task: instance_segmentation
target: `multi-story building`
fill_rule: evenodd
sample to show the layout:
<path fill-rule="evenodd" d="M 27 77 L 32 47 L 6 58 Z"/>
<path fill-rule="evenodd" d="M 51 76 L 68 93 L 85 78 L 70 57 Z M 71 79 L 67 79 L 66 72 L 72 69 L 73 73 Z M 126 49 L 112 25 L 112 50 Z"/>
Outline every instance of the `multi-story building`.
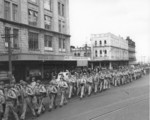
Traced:
<path fill-rule="evenodd" d="M 131 39 L 129 38 L 131 37 L 127 37 L 126 40 L 128 41 L 128 45 L 129 53 L 128 52 L 129 56 L 129 64 L 135 64 L 136 59 L 136 55 L 134 54 L 136 54 L 135 47 L 136 47 L 135 42 Z"/>
<path fill-rule="evenodd" d="M 91 35 L 91 39 L 92 49 L 91 47 L 92 53 L 92 60 L 95 65 L 99 65 L 103 67 L 109 67 L 111 69 L 113 66 L 114 68 L 120 65 L 123 65 L 128 64 L 128 41 L 119 36 L 117 36 L 111 33 L 106 33 L 104 34 L 93 34 Z"/>
<path fill-rule="evenodd" d="M 91 57 L 91 47 L 86 44 L 84 45 L 86 46 L 73 48 L 72 47 L 71 52 L 72 56 L 78 56 L 81 57 L 79 56 L 84 57 Z"/>
<path fill-rule="evenodd" d="M 8 67 L 8 41 L 11 40 L 12 54 L 12 59 L 13 73 L 17 79 L 25 79 L 26 77 L 33 76 L 37 75 L 42 77 L 46 76 L 58 66 L 63 66 L 69 62 L 65 62 L 65 57 L 70 54 L 70 48 L 69 15 L 69 0 L 0 0 L 0 57 L 0 69 L 4 70 L 8 70 L 7 65 Z M 8 34 L 15 34 L 11 39 L 7 38 Z M 1 35 L 5 35 L 6 38 L 1 37 Z"/>

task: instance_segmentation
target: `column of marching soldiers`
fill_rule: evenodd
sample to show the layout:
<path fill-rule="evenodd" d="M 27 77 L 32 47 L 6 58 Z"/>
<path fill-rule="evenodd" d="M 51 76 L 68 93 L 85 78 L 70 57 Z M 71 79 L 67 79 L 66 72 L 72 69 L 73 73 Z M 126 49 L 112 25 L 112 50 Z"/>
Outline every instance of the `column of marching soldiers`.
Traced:
<path fill-rule="evenodd" d="M 62 75 L 58 81 L 54 75 L 51 81 L 47 84 L 41 84 L 43 83 L 39 80 L 36 81 L 33 77 L 31 83 L 28 83 L 22 80 L 18 83 L 15 82 L 15 80 L 12 80 L 10 84 L 5 84 L 2 82 L 0 82 L 0 119 L 4 120 L 8 120 L 10 113 L 13 114 L 15 119 L 18 120 L 23 120 L 27 117 L 26 116 L 28 106 L 31 109 L 28 109 L 32 112 L 33 116 L 37 117 L 43 113 L 46 109 L 44 99 L 48 98 L 49 110 L 50 111 L 57 108 L 58 106 L 61 107 L 67 104 L 69 99 L 75 96 L 77 96 L 81 99 L 86 96 L 89 96 L 94 93 L 94 94 L 99 93 L 105 90 L 110 89 L 111 86 L 118 86 L 130 83 L 134 80 L 136 80 L 141 77 L 146 73 L 145 69 L 140 67 L 132 68 L 126 68 L 128 67 L 117 70 L 107 70 L 109 69 L 101 70 L 95 69 L 95 70 L 80 72 L 75 72 L 72 74 L 70 73 L 68 78 L 66 80 L 63 75 Z M 58 95 L 60 98 L 59 102 L 57 99 Z"/>

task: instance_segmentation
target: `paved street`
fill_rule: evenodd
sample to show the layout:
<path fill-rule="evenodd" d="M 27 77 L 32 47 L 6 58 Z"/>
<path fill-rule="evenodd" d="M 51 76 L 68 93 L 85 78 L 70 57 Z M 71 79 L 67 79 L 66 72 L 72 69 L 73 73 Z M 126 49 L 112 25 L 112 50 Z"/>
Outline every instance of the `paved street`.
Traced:
<path fill-rule="evenodd" d="M 114 87 L 109 90 L 103 92 L 96 95 L 93 95 L 89 97 L 84 98 L 83 100 L 79 100 L 79 98 L 75 98 L 69 101 L 68 105 L 67 105 L 61 108 L 56 109 L 51 112 L 47 112 L 35 120 L 148 120 L 149 118 L 149 79 L 150 77 L 147 75 L 143 77 L 143 78 L 126 85 L 118 87 Z"/>

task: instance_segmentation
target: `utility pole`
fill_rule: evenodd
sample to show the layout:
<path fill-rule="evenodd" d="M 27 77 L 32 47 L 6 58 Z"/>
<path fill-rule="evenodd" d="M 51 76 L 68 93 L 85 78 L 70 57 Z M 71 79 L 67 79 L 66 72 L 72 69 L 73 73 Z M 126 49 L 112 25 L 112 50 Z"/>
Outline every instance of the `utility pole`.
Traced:
<path fill-rule="evenodd" d="M 9 38 L 13 38 L 17 36 L 18 35 L 12 34 L 11 34 L 5 33 L 7 34 L 2 34 L 1 37 L 5 39 L 5 42 L 7 38 L 8 42 L 8 55 L 9 69 L 8 76 L 10 79 L 11 81 L 12 77 L 12 54 L 11 43 L 11 39 Z M 10 30 L 10 29 L 9 28 L 9 30 Z"/>

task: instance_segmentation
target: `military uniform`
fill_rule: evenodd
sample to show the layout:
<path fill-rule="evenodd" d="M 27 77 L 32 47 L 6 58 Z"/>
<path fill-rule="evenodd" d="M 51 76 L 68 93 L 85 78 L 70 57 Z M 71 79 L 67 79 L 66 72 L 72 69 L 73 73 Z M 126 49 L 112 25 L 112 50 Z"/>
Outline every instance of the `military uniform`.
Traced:
<path fill-rule="evenodd" d="M 33 89 L 29 86 L 28 86 L 26 82 L 24 82 L 23 81 L 22 86 L 23 84 L 22 91 L 23 96 L 22 94 L 23 100 L 23 110 L 21 115 L 21 119 L 24 120 L 25 118 L 25 117 L 27 110 L 27 105 L 29 107 L 34 117 L 35 116 L 36 116 L 35 110 L 33 104 L 32 99 L 34 95 L 34 93 Z"/>
<path fill-rule="evenodd" d="M 14 90 L 11 89 L 10 85 L 9 85 L 7 86 L 6 87 L 4 91 L 5 97 L 6 102 L 5 100 L 6 107 L 5 105 L 5 108 L 4 115 L 2 120 L 8 120 L 10 110 L 12 112 L 16 120 L 19 120 L 19 117 L 16 111 L 15 106 L 16 104 L 17 96 Z"/>
<path fill-rule="evenodd" d="M 56 99 L 58 90 L 55 83 L 53 81 L 52 83 L 53 79 L 49 84 L 47 87 L 47 93 L 50 99 L 49 106 L 49 110 L 53 110 L 52 109 L 57 107 L 56 103 Z"/>
<path fill-rule="evenodd" d="M 85 89 L 86 81 L 86 77 L 84 75 L 80 80 L 80 98 L 82 99 L 85 95 Z"/>
<path fill-rule="evenodd" d="M 61 96 L 60 105 L 59 103 L 60 107 L 64 105 L 65 104 L 67 104 L 68 100 L 67 102 L 66 92 L 68 88 L 68 86 L 67 81 L 66 83 L 62 77 L 61 80 L 59 82 L 60 92 Z"/>

